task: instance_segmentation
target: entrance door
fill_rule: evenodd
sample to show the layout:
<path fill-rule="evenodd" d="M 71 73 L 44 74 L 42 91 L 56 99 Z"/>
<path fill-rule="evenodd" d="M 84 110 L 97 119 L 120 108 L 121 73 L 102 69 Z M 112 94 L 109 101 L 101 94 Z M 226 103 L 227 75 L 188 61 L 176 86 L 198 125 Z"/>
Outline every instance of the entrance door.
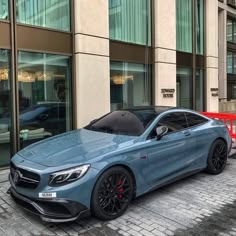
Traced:
<path fill-rule="evenodd" d="M 10 84 L 9 62 L 9 50 L 6 50 L 0 49 L 0 167 L 2 167 L 8 165 L 10 160 L 10 143 L 11 121 L 11 109 L 10 104 L 11 106 L 10 91 L 11 91 Z"/>

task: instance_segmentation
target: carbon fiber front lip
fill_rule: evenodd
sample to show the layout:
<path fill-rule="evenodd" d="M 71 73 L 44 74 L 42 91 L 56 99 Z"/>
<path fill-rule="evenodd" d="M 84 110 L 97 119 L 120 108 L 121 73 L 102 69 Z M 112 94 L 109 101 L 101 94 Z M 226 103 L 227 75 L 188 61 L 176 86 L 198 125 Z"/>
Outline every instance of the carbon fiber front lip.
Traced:
<path fill-rule="evenodd" d="M 81 206 L 84 210 L 80 210 L 76 215 L 70 214 L 58 214 L 54 212 L 46 212 L 44 208 L 39 205 L 35 200 L 28 198 L 16 192 L 16 190 L 12 187 L 10 187 L 9 192 L 14 201 L 22 208 L 27 211 L 35 215 L 38 215 L 43 221 L 50 222 L 66 222 L 73 221 L 84 216 L 88 216 L 90 212 L 89 209 L 78 203 L 77 204 Z M 50 205 L 50 203 L 61 203 L 63 200 L 64 204 L 72 204 L 72 202 L 62 199 L 55 199 L 52 201 L 47 201 L 43 200 L 42 202 Z M 36 200 L 39 201 L 41 200 Z"/>

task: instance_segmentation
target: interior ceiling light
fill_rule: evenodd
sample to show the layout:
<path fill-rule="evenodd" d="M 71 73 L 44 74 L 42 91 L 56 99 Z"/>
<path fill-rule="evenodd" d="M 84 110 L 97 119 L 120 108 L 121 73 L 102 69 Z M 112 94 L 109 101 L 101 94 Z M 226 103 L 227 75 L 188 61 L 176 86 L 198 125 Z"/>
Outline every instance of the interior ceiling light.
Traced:
<path fill-rule="evenodd" d="M 24 71 L 19 71 L 18 74 L 18 81 L 20 82 L 24 82 L 28 83 L 35 82 L 35 73 L 28 72 Z"/>
<path fill-rule="evenodd" d="M 0 80 L 4 80 L 4 81 L 8 80 L 8 69 L 0 69 Z"/>
<path fill-rule="evenodd" d="M 35 73 L 36 77 L 38 81 L 47 81 L 52 79 L 53 73 L 54 72 L 47 72 L 39 71 Z"/>
<path fill-rule="evenodd" d="M 126 83 L 125 82 L 129 80 L 133 80 L 133 75 L 113 75 L 112 77 L 111 75 L 111 80 L 112 80 L 114 84 L 118 85 L 122 85 Z"/>

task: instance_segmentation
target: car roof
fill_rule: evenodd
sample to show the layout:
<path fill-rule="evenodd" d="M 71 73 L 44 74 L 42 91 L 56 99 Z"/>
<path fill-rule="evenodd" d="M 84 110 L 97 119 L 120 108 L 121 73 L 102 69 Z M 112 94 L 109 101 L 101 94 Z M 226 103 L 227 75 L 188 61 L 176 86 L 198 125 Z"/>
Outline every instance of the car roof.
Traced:
<path fill-rule="evenodd" d="M 134 107 L 127 108 L 125 109 L 121 109 L 123 110 L 132 112 L 136 113 L 140 113 L 144 112 L 144 113 L 148 112 L 153 113 L 157 115 L 158 115 L 163 112 L 173 109 L 178 109 L 180 108 L 169 106 L 136 106 Z"/>

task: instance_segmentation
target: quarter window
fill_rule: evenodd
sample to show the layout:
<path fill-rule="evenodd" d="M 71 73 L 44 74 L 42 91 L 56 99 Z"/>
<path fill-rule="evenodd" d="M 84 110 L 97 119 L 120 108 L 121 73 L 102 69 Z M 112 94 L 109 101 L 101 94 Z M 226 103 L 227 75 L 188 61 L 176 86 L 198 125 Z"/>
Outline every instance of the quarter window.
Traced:
<path fill-rule="evenodd" d="M 202 124 L 206 122 L 207 122 L 207 118 L 206 120 L 205 118 L 195 114 L 191 113 L 186 113 L 187 123 L 188 121 L 188 126 L 190 127 Z"/>

